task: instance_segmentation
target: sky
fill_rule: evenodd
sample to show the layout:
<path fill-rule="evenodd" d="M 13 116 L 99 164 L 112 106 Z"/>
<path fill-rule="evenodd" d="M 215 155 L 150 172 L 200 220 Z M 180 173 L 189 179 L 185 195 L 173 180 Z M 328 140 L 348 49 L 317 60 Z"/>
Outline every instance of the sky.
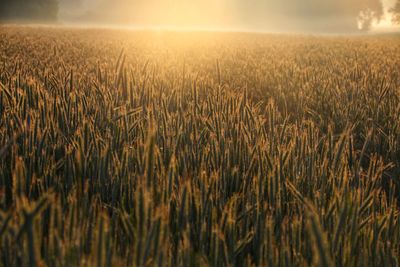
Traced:
<path fill-rule="evenodd" d="M 360 28 L 376 31 L 398 31 L 400 26 L 393 26 L 387 10 L 394 5 L 396 0 L 60 0 L 59 20 L 63 23 L 69 23 L 103 25 L 119 25 L 130 27 L 148 27 L 192 29 L 236 30 L 255 31 L 284 32 L 348 32 L 355 31 Z"/>

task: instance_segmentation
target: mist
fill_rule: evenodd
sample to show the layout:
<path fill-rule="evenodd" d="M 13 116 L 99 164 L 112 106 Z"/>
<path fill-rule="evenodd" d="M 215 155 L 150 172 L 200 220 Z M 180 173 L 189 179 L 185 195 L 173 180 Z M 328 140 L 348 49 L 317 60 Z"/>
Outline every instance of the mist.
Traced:
<path fill-rule="evenodd" d="M 255 31 L 284 32 L 356 32 L 360 30 L 368 31 L 373 24 L 377 24 L 385 15 L 385 11 L 390 8 L 393 0 L 336 0 L 181 0 L 58 0 L 32 0 L 28 1 L 18 0 L 2 0 L 0 7 L 0 20 L 32 20 L 55 21 L 59 23 L 69 24 L 107 25 L 134 27 L 150 27 L 196 29 L 234 30 Z"/>
<path fill-rule="evenodd" d="M 57 0 L 0 0 L 0 22 L 16 22 L 20 21 L 25 22 L 53 22 L 57 20 L 58 16 L 59 8 L 59 4 Z"/>

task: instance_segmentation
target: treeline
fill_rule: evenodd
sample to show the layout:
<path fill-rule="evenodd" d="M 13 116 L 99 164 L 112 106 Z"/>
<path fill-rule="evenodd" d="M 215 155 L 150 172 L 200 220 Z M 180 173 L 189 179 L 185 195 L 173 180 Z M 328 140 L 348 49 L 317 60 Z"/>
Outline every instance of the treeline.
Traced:
<path fill-rule="evenodd" d="M 58 0 L 0 0 L 0 20 L 3 21 L 53 21 L 57 19 L 58 11 Z"/>
<path fill-rule="evenodd" d="M 396 4 L 395 5 L 390 11 L 392 14 L 392 22 L 396 24 L 400 24 L 400 0 L 397 0 Z"/>

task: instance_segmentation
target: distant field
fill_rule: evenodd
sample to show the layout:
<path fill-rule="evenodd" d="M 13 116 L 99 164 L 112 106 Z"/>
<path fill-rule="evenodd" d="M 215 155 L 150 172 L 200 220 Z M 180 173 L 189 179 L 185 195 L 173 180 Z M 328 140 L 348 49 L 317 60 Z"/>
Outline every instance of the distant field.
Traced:
<path fill-rule="evenodd" d="M 1 26 L 0 34 L 0 266 L 339 266 L 399 266 L 400 253 L 400 37 L 395 35 L 356 37 L 326 37 L 224 33 L 139 32 L 116 30 L 11 27 Z"/>

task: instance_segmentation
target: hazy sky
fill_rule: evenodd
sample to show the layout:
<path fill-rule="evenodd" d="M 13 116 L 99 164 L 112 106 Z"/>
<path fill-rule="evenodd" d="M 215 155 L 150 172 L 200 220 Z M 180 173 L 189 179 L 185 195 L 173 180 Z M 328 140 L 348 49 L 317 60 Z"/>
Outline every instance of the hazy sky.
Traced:
<path fill-rule="evenodd" d="M 371 22 L 373 29 L 391 29 L 390 21 L 385 11 L 393 5 L 395 0 L 346 0 L 60 0 L 60 19 L 67 22 L 87 23 L 92 24 L 98 23 L 115 25 L 150 26 L 189 28 L 247 30 L 276 31 L 327 31 L 334 32 L 351 31 L 357 29 L 359 13 L 364 10 L 364 17 L 367 25 Z M 381 17 L 381 22 L 378 26 L 376 18 Z"/>

